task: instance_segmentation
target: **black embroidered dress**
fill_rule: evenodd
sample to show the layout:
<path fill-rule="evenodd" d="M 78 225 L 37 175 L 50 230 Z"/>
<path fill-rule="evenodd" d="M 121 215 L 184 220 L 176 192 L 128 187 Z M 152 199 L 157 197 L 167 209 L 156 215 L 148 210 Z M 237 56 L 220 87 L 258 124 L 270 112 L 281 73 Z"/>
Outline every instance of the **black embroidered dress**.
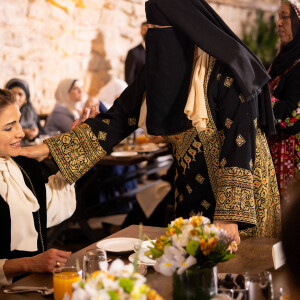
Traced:
<path fill-rule="evenodd" d="M 164 136 L 171 145 L 177 168 L 177 175 L 175 179 L 176 214 L 186 217 L 192 212 L 197 213 L 201 212 L 212 219 L 225 220 L 238 222 L 240 230 L 247 229 L 247 233 L 266 236 L 278 236 L 280 228 L 280 214 L 279 197 L 274 169 L 262 128 L 266 131 L 274 133 L 273 117 L 271 103 L 266 84 L 269 78 L 257 59 L 238 39 L 208 5 L 205 1 L 197 0 L 150 0 L 145 3 L 148 23 L 166 27 L 162 29 L 149 28 L 146 37 L 146 66 L 139 75 L 136 81 L 125 90 L 106 114 L 99 114 L 94 120 L 90 119 L 70 132 L 45 141 L 65 178 L 70 182 L 74 182 L 116 145 L 137 128 L 143 96 L 146 92 L 147 104 L 147 129 L 149 134 Z M 210 55 L 209 66 L 204 86 L 204 91 L 209 122 L 205 131 L 197 132 L 185 115 L 184 109 L 188 95 L 193 65 L 193 57 L 195 44 Z M 230 49 L 230 54 L 221 47 L 216 47 L 216 43 L 225 43 Z M 248 70 L 245 74 L 240 70 Z M 212 39 L 213 34 L 217 35 Z"/>

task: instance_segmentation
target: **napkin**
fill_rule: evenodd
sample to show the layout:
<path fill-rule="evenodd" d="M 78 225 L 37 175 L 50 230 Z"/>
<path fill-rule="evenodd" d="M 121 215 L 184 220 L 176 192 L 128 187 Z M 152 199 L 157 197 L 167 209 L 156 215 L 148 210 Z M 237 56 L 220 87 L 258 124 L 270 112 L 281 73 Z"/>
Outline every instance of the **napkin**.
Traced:
<path fill-rule="evenodd" d="M 149 218 L 157 206 L 164 198 L 169 192 L 171 190 L 171 186 L 168 182 L 161 180 L 154 184 L 138 193 L 136 195 L 137 200 L 140 206 L 147 218 Z"/>

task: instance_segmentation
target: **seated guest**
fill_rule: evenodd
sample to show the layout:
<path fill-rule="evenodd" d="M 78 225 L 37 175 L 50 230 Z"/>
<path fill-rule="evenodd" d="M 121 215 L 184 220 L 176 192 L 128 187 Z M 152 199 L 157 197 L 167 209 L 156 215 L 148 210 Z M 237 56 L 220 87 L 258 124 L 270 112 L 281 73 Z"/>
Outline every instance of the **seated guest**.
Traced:
<path fill-rule="evenodd" d="M 282 240 L 283 248 L 286 259 L 286 264 L 289 277 L 290 287 L 290 299 L 300 299 L 300 261 L 299 257 L 300 239 L 300 217 L 299 219 L 300 211 L 300 182 L 298 179 L 294 185 L 294 189 L 290 195 L 292 202 L 288 208 L 284 216 L 282 223 Z"/>
<path fill-rule="evenodd" d="M 59 83 L 55 93 L 56 104 L 52 112 L 47 119 L 46 123 L 45 128 L 48 132 L 60 131 L 62 133 L 69 131 L 72 127 L 72 125 L 75 120 L 80 118 L 83 110 L 82 99 L 83 94 L 81 82 L 77 79 L 64 79 Z"/>
<path fill-rule="evenodd" d="M 27 145 L 38 137 L 40 133 L 44 133 L 44 129 L 42 127 L 40 123 L 39 117 L 30 100 L 30 94 L 29 87 L 26 81 L 19 79 L 15 78 L 8 81 L 5 88 L 11 90 L 14 95 L 16 102 L 20 109 L 21 115 L 20 123 L 23 129 L 25 135 L 22 141 L 22 147 Z"/>
<path fill-rule="evenodd" d="M 69 185 L 59 173 L 50 177 L 48 183 L 44 183 L 39 164 L 36 160 L 18 156 L 21 149 L 20 143 L 25 135 L 20 124 L 21 115 L 15 98 L 10 90 L 0 90 L 0 220 L 1 236 L 0 259 L 0 286 L 11 284 L 16 277 L 26 273 L 35 273 L 52 272 L 56 265 L 64 266 L 71 253 L 55 249 L 47 250 L 47 242 L 46 229 L 59 223 L 71 216 L 75 212 L 76 203 L 74 185 Z"/>

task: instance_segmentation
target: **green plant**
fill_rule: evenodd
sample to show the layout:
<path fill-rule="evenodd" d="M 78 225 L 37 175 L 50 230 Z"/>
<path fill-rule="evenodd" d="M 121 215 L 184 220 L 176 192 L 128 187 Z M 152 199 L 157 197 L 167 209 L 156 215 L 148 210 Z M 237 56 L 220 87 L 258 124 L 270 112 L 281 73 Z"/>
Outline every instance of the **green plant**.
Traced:
<path fill-rule="evenodd" d="M 266 17 L 264 12 L 257 10 L 256 13 L 255 21 L 250 22 L 250 13 L 248 16 L 248 20 L 243 23 L 243 41 L 261 61 L 266 68 L 270 66 L 276 55 L 277 51 L 277 47 L 278 37 L 276 29 L 276 24 L 274 16 Z"/>

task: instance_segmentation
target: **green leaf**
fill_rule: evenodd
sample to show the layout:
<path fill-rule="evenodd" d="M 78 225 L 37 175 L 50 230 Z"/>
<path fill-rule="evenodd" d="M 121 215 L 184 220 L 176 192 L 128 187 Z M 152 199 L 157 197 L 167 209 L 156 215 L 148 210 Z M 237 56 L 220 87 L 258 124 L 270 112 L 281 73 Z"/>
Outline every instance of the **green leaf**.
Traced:
<path fill-rule="evenodd" d="M 198 249 L 199 249 L 200 244 L 199 242 L 194 240 L 190 240 L 187 245 L 186 248 L 187 253 L 190 255 L 191 255 L 195 257 Z"/>
<path fill-rule="evenodd" d="M 129 278 L 120 278 L 119 281 L 119 286 L 123 288 L 126 291 L 124 292 L 130 293 L 133 289 L 134 285 L 133 280 L 132 280 Z"/>
<path fill-rule="evenodd" d="M 108 291 L 108 293 L 110 297 L 111 300 L 120 300 L 117 292 L 115 291 Z"/>

